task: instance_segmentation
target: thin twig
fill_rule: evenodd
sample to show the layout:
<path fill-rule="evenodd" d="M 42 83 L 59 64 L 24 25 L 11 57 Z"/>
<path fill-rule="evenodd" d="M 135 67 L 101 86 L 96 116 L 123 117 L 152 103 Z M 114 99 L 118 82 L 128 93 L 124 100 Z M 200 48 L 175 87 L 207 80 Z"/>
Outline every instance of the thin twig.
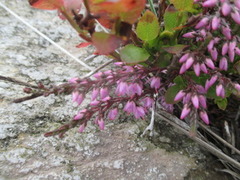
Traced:
<path fill-rule="evenodd" d="M 13 78 L 2 76 L 0 74 L 0 80 L 2 80 L 10 82 L 24 86 L 25 86 L 33 88 L 37 89 L 40 87 L 24 82 L 23 82 L 19 80 L 17 80 Z"/>
<path fill-rule="evenodd" d="M 42 96 L 44 93 L 42 92 L 37 92 L 39 93 L 35 93 L 29 96 L 24 97 L 17 99 L 11 102 L 15 103 L 19 103 L 29 100 Z"/>
<path fill-rule="evenodd" d="M 212 131 L 207 127 L 201 123 L 198 124 L 202 127 L 200 128 L 202 128 L 213 136 L 218 140 L 231 149 L 236 153 L 239 155 L 240 155 L 240 151 L 229 143 L 220 137 Z"/>
<path fill-rule="evenodd" d="M 180 121 L 177 117 L 172 116 L 172 118 L 171 119 L 167 118 L 162 115 L 158 113 L 155 114 L 160 118 L 165 121 L 179 130 L 186 135 L 199 144 L 203 147 L 205 148 L 214 155 L 226 161 L 236 168 L 240 170 L 240 163 L 235 160 L 232 158 L 228 156 L 219 150 L 209 144 L 196 136 L 190 137 L 189 135 L 189 131 L 186 130 L 181 127 L 177 124 L 172 121 L 174 121 L 178 119 Z"/>

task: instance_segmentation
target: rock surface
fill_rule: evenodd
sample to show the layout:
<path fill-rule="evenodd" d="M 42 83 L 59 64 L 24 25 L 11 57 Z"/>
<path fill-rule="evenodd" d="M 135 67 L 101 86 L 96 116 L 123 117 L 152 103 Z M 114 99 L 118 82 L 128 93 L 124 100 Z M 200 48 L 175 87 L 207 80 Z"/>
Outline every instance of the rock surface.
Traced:
<path fill-rule="evenodd" d="M 69 131 L 63 140 L 56 137 L 44 138 L 43 133 L 53 129 L 68 121 L 77 111 L 76 107 L 71 103 L 71 96 L 40 98 L 18 104 L 13 104 L 9 101 L 23 96 L 22 87 L 6 82 L 0 81 L 0 180 L 43 180 L 47 179 L 52 180 L 113 180 L 182 180 L 187 177 L 189 171 L 205 165 L 205 154 L 202 153 L 197 145 L 189 141 L 186 137 L 177 135 L 175 131 L 171 130 L 167 132 L 161 131 L 157 141 L 152 141 L 139 137 L 148 122 L 111 122 L 107 124 L 105 131 L 100 132 L 96 126 L 90 124 L 85 133 L 79 134 L 76 129 Z M 86 74 L 88 70 L 64 54 L 44 39 L 20 22 L 6 11 L 0 7 L 0 75 L 12 77 L 32 83 L 41 81 L 45 84 L 58 84 L 71 78 Z M 69 26 L 67 22 L 63 22 L 56 16 L 56 12 L 36 10 L 30 8 L 26 0 L 1 0 L 1 2 L 60 45 L 82 60 L 94 51 L 91 47 L 78 49 L 73 46 L 80 43 L 78 36 Z M 93 67 L 107 60 L 99 56 L 98 58 L 88 63 Z M 211 173 L 207 172 L 205 177 L 209 177 Z M 169 150 L 171 146 L 176 148 L 173 150 Z"/>

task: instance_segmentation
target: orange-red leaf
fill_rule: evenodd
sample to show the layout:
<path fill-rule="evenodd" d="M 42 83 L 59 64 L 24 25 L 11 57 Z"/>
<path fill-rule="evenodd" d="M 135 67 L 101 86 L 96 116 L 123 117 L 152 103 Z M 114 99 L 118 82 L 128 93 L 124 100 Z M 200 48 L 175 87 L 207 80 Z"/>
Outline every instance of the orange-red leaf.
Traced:
<path fill-rule="evenodd" d="M 59 9 L 64 6 L 64 4 L 63 0 L 29 0 L 30 5 L 33 7 L 38 9 L 51 10 Z"/>
<path fill-rule="evenodd" d="M 147 0 L 117 0 L 113 1 L 107 0 L 89 0 L 90 9 L 93 14 L 97 16 L 100 16 L 100 22 L 104 21 L 104 25 L 108 23 L 111 24 L 114 20 L 119 19 L 124 22 L 131 24 L 135 23 L 138 18 L 140 17 L 141 13 L 145 7 L 146 1 Z"/>
<path fill-rule="evenodd" d="M 92 44 L 91 42 L 83 42 L 81 43 L 75 47 L 79 48 L 83 48 L 88 46 Z"/>

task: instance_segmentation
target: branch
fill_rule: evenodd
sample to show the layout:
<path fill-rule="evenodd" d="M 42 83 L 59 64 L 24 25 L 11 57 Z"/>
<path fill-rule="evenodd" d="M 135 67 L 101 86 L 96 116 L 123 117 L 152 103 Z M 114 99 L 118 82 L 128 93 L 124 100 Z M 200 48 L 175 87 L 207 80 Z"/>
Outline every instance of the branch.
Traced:
<path fill-rule="evenodd" d="M 2 76 L 0 74 L 0 80 L 11 82 L 17 84 L 24 86 L 25 86 L 33 88 L 38 89 L 39 87 L 28 83 L 17 80 L 13 78 Z"/>

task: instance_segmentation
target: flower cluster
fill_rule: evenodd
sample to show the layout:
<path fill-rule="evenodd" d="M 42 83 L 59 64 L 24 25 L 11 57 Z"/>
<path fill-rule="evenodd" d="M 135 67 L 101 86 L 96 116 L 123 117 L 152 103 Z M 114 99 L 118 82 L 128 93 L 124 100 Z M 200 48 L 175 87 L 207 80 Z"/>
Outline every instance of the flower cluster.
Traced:
<path fill-rule="evenodd" d="M 195 2 L 202 4 L 205 14 L 203 14 L 201 19 L 195 26 L 195 30 L 184 34 L 183 38 L 190 38 L 192 42 L 198 44 L 199 47 L 182 55 L 178 62 L 182 64 L 178 74 L 185 74 L 187 70 L 192 68 L 196 76 L 201 76 L 201 73 L 205 74 L 209 76 L 205 83 L 205 87 L 195 83 L 189 83 L 186 90 L 182 90 L 175 96 L 175 101 L 182 101 L 184 105 L 180 119 L 184 119 L 190 112 L 192 108 L 197 109 L 200 117 L 206 124 L 209 124 L 209 120 L 206 111 L 207 106 L 206 103 L 206 95 L 209 89 L 213 86 L 215 86 L 216 97 L 226 98 L 226 89 L 234 89 L 238 91 L 240 90 L 238 83 L 234 83 L 221 72 L 229 70 L 229 63 L 233 63 L 236 55 L 240 55 L 240 50 L 238 46 L 240 42 L 240 38 L 232 26 L 236 23 L 240 25 L 240 0 L 234 0 L 234 2 L 227 0 L 195 0 Z M 214 9 L 214 13 L 209 16 L 207 9 Z M 207 46 L 203 45 L 208 42 Z"/>

